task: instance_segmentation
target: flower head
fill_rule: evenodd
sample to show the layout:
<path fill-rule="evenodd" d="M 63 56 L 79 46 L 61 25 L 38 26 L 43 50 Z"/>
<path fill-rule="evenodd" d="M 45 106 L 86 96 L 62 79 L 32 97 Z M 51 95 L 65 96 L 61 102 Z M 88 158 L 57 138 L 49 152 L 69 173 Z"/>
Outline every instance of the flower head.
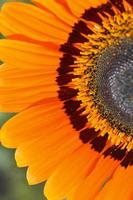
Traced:
<path fill-rule="evenodd" d="M 0 41 L 0 59 L 5 63 L 1 65 L 0 74 L 1 81 L 0 90 L 0 101 L 1 111 L 8 112 L 19 112 L 16 116 L 10 119 L 3 127 L 1 131 L 1 140 L 2 144 L 8 147 L 17 149 L 15 154 L 18 166 L 23 167 L 28 166 L 27 177 L 30 184 L 35 184 L 47 180 L 45 187 L 45 194 L 49 200 L 60 200 L 66 198 L 70 200 L 113 200 L 117 199 L 124 200 L 128 200 L 133 199 L 132 181 L 133 177 L 133 82 L 133 4 L 132 0 L 82 0 L 81 2 L 77 0 L 33 0 L 33 4 L 19 3 L 5 3 L 0 13 L 0 31 L 6 37 Z"/>

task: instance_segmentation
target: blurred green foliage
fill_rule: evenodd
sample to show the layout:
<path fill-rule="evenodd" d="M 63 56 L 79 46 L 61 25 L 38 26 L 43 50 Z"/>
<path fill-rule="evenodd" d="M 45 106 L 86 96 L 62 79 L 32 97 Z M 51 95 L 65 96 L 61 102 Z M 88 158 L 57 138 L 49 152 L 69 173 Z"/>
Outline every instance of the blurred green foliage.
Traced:
<path fill-rule="evenodd" d="M 16 114 L 14 113 L 0 113 L 0 128 L 4 123 L 5 122 L 9 119 L 14 115 Z"/>
<path fill-rule="evenodd" d="M 23 199 L 30 200 L 46 200 L 43 195 L 43 190 L 44 184 L 42 184 L 34 186 L 29 186 L 26 179 L 26 169 L 21 169 L 17 168 L 16 163 L 14 157 L 14 150 L 3 148 L 5 147 L 0 146 L 0 200 L 25 200 Z M 0 113 L 0 127 L 9 119 L 15 115 L 17 113 Z M 31 1 L 29 0 L 0 0 L 0 7 L 2 6 L 4 2 L 14 2 L 12 1 L 18 2 L 26 2 L 31 3 Z M 0 38 L 4 38 L 3 37 L 0 33 Z M 0 63 L 1 64 L 2 64 L 1 60 Z"/>

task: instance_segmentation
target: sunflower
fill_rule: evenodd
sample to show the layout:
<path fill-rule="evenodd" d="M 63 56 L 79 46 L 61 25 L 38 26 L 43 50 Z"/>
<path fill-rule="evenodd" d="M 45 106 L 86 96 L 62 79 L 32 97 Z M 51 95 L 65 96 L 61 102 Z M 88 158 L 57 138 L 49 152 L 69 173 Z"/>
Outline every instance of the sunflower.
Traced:
<path fill-rule="evenodd" d="M 14 112 L 19 113 L 5 123 L 1 130 L 1 143 L 8 148 L 16 148 L 15 158 L 19 167 L 28 167 L 27 173 L 27 177 L 29 184 L 36 184 L 46 181 L 44 192 L 48 200 L 60 200 L 64 199 L 73 200 L 133 200 L 133 189 L 132 185 L 133 175 L 133 0 L 84 0 L 80 1 L 76 0 L 33 0 L 31 4 L 19 2 L 5 3 L 2 8 L 0 14 L 0 31 L 6 38 L 0 40 L 0 58 L 3 62 L 0 69 L 0 110 L 3 112 Z"/>

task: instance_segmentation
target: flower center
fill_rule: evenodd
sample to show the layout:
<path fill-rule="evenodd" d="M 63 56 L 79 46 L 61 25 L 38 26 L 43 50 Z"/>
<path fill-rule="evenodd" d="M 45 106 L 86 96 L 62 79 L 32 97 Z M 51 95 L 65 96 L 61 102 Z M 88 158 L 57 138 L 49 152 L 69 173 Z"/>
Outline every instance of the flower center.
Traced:
<path fill-rule="evenodd" d="M 133 38 L 127 39 L 123 39 L 116 44 L 106 48 L 102 53 L 100 57 L 97 59 L 96 63 L 97 69 L 95 81 L 96 81 L 97 89 L 96 96 L 97 94 L 97 101 L 99 109 L 103 116 L 106 116 L 111 124 L 115 127 L 116 127 L 122 131 L 124 131 L 128 134 L 129 134 L 133 135 L 132 129 L 133 127 Z"/>
<path fill-rule="evenodd" d="M 75 24 L 72 32 L 69 37 L 67 43 L 61 46 L 61 51 L 64 53 L 58 70 L 59 76 L 57 81 L 60 87 L 59 98 L 64 101 L 64 107 L 75 129 L 84 135 L 88 134 L 91 141 L 101 137 L 103 142 L 106 137 L 113 145 L 129 151 L 133 149 L 133 88 L 133 64 L 133 49 L 133 12 L 132 3 L 125 0 L 119 5 L 117 1 L 112 0 L 106 5 L 104 5 L 95 9 L 93 8 L 85 11 L 85 12 L 81 17 L 78 23 Z M 87 129 L 91 129 L 93 134 L 89 134 Z M 88 141 L 88 138 L 85 137 L 85 141 Z"/>

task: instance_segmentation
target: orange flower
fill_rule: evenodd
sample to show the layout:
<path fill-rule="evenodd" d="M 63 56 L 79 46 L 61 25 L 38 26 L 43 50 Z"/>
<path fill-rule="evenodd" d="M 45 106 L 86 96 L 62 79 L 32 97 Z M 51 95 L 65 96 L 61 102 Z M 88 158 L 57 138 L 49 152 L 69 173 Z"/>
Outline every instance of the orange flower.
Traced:
<path fill-rule="evenodd" d="M 18 112 L 18 114 L 5 123 L 1 131 L 1 141 L 4 146 L 11 148 L 17 148 L 15 156 L 19 167 L 23 167 L 28 166 L 27 177 L 29 184 L 36 184 L 47 180 L 45 187 L 45 194 L 49 200 L 60 200 L 66 198 L 70 200 L 133 200 L 133 189 L 132 185 L 133 175 L 133 95 L 132 87 L 133 71 L 133 0 L 84 0 L 80 1 L 76 0 L 33 0 L 33 4 L 19 3 L 5 3 L 0 13 L 0 31 L 6 37 L 0 41 L 0 59 L 5 63 L 1 65 L 0 72 L 0 107 L 2 112 Z"/>

